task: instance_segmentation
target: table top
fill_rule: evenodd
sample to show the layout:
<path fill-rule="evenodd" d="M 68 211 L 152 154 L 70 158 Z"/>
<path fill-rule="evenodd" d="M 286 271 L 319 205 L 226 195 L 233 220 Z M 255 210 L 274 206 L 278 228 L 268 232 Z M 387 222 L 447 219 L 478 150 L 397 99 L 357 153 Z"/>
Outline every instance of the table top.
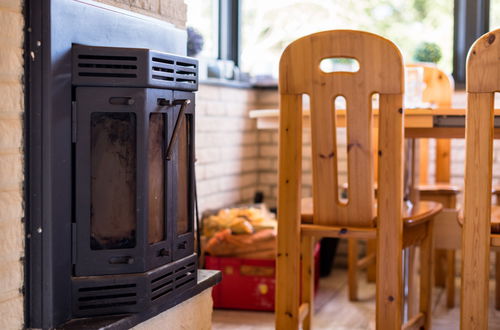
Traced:
<path fill-rule="evenodd" d="M 463 138 L 464 132 L 467 95 L 465 91 L 461 90 L 455 90 L 452 96 L 452 103 L 451 107 L 436 107 L 425 103 L 422 107 L 405 108 L 405 133 L 407 137 L 434 137 Z M 257 129 L 278 129 L 279 109 L 274 109 L 257 109 L 249 112 L 249 117 L 257 120 Z M 304 126 L 309 125 L 309 119 L 310 115 L 308 98 L 304 98 Z M 345 126 L 345 109 L 336 110 L 339 126 Z M 500 109 L 495 109 L 495 127 L 499 128 L 499 132 L 495 132 L 496 138 L 500 138 Z M 495 104 L 500 104 L 500 93 L 495 93 Z M 378 116 L 378 109 L 374 109 L 375 121 Z M 378 104 L 374 101 L 373 105 Z M 446 128 L 446 133 L 443 128 Z"/>
<path fill-rule="evenodd" d="M 465 134 L 465 120 L 466 108 L 409 108 L 404 110 L 405 118 L 404 122 L 405 128 L 405 136 L 409 138 L 464 138 Z M 248 116 L 257 120 L 257 128 L 263 130 L 277 130 L 279 126 L 279 109 L 260 109 L 250 111 Z M 344 128 L 346 124 L 346 110 L 336 110 L 337 118 L 337 125 Z M 500 109 L 495 109 L 495 138 L 500 139 Z M 303 110 L 304 118 L 303 123 L 304 127 L 310 126 L 310 112 L 308 108 Z M 374 109 L 374 126 L 378 127 L 378 109 Z"/>
<path fill-rule="evenodd" d="M 465 116 L 466 109 L 463 107 L 459 108 L 455 107 L 443 108 L 439 107 L 429 107 L 427 108 L 408 108 L 404 109 L 405 113 L 405 116 L 435 116 L 439 115 L 450 116 Z M 249 113 L 250 118 L 271 118 L 279 116 L 279 109 L 257 109 L 255 110 L 251 110 Z M 346 111 L 345 109 L 341 109 L 335 112 L 340 116 L 345 116 Z M 304 109 L 303 112 L 304 116 L 310 116 L 310 109 Z M 495 109 L 495 116 L 500 115 L 500 109 Z M 374 115 L 378 115 L 378 108 L 373 110 Z"/>

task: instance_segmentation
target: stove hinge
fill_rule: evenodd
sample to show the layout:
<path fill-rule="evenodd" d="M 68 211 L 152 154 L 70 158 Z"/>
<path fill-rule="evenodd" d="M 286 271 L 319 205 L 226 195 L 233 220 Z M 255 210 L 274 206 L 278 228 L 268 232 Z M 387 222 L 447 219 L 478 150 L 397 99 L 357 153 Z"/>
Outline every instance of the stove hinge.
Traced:
<path fill-rule="evenodd" d="M 75 222 L 72 222 L 71 225 L 71 235 L 72 253 L 72 264 L 75 265 L 76 265 L 77 247 L 77 230 L 76 232 L 77 227 Z"/>
<path fill-rule="evenodd" d="M 72 101 L 71 108 L 71 129 L 72 143 L 76 143 L 77 141 L 77 103 L 76 101 Z"/>

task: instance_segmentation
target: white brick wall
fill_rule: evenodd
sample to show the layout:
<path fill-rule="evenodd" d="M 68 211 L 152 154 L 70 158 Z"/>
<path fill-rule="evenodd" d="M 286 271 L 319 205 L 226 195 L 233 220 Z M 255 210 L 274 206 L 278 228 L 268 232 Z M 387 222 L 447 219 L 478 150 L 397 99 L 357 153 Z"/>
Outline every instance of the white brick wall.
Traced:
<path fill-rule="evenodd" d="M 270 206 L 276 206 L 277 199 L 278 147 L 278 132 L 274 130 L 263 130 L 259 132 L 259 140 L 258 179 L 258 190 L 264 192 L 266 199 L 266 203 Z M 302 173 L 302 197 L 308 197 L 312 195 L 312 173 L 311 144 L 310 129 L 305 128 L 303 134 L 303 150 Z M 341 184 L 346 181 L 347 166 L 345 148 L 345 129 L 339 129 L 338 134 L 339 150 L 338 148 L 339 162 L 339 181 Z M 277 103 L 274 107 L 278 107 Z"/>
<path fill-rule="evenodd" d="M 184 0 L 95 0 L 97 1 L 118 7 L 167 21 L 179 27 L 185 27 L 187 10 Z"/>
<path fill-rule="evenodd" d="M 453 139 L 451 145 L 451 183 L 460 187 L 463 187 L 464 183 L 465 159 L 465 139 Z M 500 140 L 494 140 L 493 159 L 493 186 L 500 185 Z M 429 142 L 429 178 L 430 182 L 434 182 L 435 168 L 435 141 L 431 139 Z M 463 201 L 463 194 L 460 194 L 457 201 L 460 206 Z"/>
<path fill-rule="evenodd" d="M 278 153 L 278 146 L 279 136 L 277 130 L 258 130 L 258 137 L 259 152 L 258 165 L 258 177 L 257 190 L 264 193 L 266 203 L 270 206 L 276 206 L 277 198 L 277 191 Z M 311 144 L 311 133 L 309 128 L 304 128 L 302 142 L 303 142 L 302 181 L 302 197 L 308 197 L 312 195 L 312 175 Z M 345 128 L 339 128 L 337 133 L 338 137 L 339 181 L 341 184 L 346 181 L 347 168 Z M 257 91 L 257 104 L 259 109 L 277 109 L 279 106 L 279 95 L 277 91 L 267 90 L 267 91 Z M 304 96 L 304 108 L 308 107 L 309 100 Z"/>
<path fill-rule="evenodd" d="M 0 329 L 21 329 L 23 325 L 23 297 L 20 291 L 23 285 L 23 266 L 20 260 L 24 255 L 24 228 L 21 220 L 23 216 L 23 197 L 22 192 L 23 178 L 23 121 L 24 99 L 22 82 L 23 76 L 23 29 L 24 21 L 22 13 L 22 0 L 2 0 L 0 4 L 0 163 L 0 313 Z"/>
<path fill-rule="evenodd" d="M 248 117 L 248 110 L 257 107 L 257 93 L 252 90 L 200 84 L 196 100 L 196 171 L 200 212 L 241 203 L 251 202 L 257 188 L 259 160 L 258 134 L 255 121 Z"/>

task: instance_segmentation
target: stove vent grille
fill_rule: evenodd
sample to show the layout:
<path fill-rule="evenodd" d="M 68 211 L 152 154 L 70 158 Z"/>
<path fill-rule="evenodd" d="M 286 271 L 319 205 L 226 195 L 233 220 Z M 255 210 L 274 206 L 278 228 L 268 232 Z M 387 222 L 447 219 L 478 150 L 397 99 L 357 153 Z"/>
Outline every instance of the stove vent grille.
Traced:
<path fill-rule="evenodd" d="M 166 274 L 161 275 L 151 279 L 150 283 L 151 285 L 151 300 L 155 301 L 172 293 L 184 286 L 193 286 L 196 279 L 196 266 L 195 262 L 192 262 L 188 264 L 182 264 L 172 271 Z"/>
<path fill-rule="evenodd" d="M 78 57 L 78 75 L 82 77 L 97 77 L 120 78 L 137 78 L 137 57 L 131 56 L 120 56 L 92 55 L 80 54 Z"/>
<path fill-rule="evenodd" d="M 158 303 L 163 304 L 180 298 L 190 288 L 195 286 L 197 282 L 197 258 L 195 254 L 144 273 L 127 274 L 110 276 L 97 276 L 73 277 L 73 314 L 78 317 L 86 317 L 110 314 L 136 313 L 146 309 Z"/>
<path fill-rule="evenodd" d="M 196 63 L 192 63 L 184 60 L 177 60 L 167 59 L 159 57 L 152 57 L 152 74 L 151 78 L 154 80 L 158 80 L 174 82 L 181 84 L 193 85 L 197 85 L 197 67 Z"/>
<path fill-rule="evenodd" d="M 82 287 L 77 289 L 77 297 L 76 306 L 79 312 L 83 314 L 100 314 L 113 313 L 117 308 L 124 312 L 131 312 L 135 309 L 134 307 L 137 303 L 137 298 L 138 294 L 136 284 L 128 283 L 130 284 L 122 284 L 94 286 L 90 286 Z"/>
<path fill-rule="evenodd" d="M 73 63 L 73 85 L 86 86 L 131 87 L 151 87 L 191 91 L 198 90 L 198 61 L 192 58 L 154 51 L 149 49 L 129 48 L 101 47 L 73 45 L 72 49 Z"/>

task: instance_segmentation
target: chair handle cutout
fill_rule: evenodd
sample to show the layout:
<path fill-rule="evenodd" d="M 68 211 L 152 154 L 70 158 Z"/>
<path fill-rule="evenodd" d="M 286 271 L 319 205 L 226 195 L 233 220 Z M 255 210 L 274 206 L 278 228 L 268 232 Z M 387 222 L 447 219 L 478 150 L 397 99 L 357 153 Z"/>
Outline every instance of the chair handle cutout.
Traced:
<path fill-rule="evenodd" d="M 355 58 L 341 57 L 329 57 L 321 60 L 319 64 L 320 70 L 324 73 L 332 73 L 345 72 L 354 73 L 359 71 L 360 67 L 360 63 Z"/>

